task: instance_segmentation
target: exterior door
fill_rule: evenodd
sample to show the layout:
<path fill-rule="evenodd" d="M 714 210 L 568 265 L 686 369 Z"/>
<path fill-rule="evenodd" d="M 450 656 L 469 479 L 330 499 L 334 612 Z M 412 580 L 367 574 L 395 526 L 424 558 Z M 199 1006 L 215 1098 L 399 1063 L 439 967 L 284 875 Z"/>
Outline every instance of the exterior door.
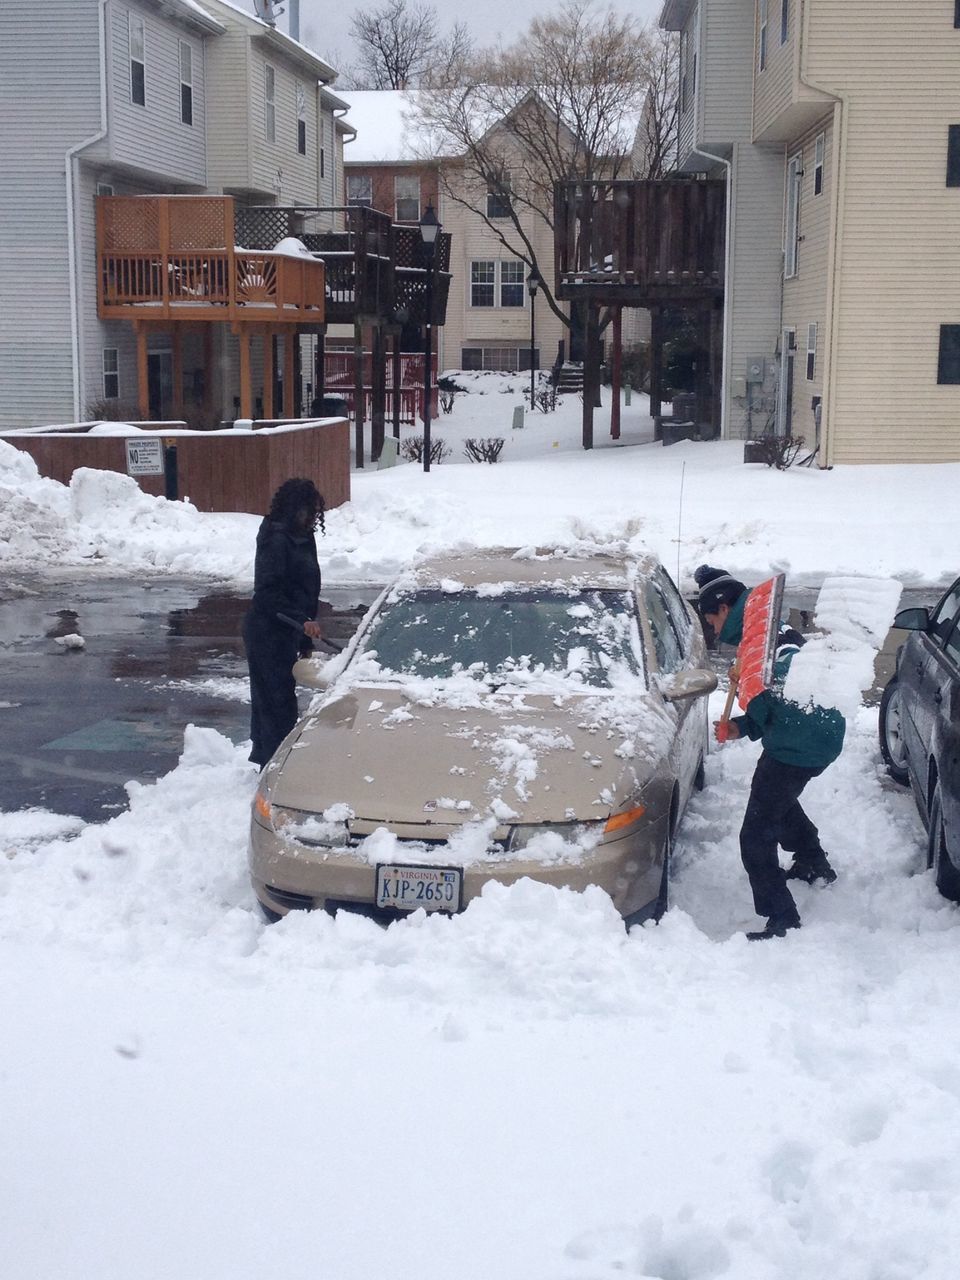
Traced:
<path fill-rule="evenodd" d="M 172 352 L 168 350 L 157 350 L 148 352 L 148 381 L 149 419 L 156 421 L 169 419 L 172 413 L 173 393 L 173 369 Z"/>
<path fill-rule="evenodd" d="M 783 329 L 781 347 L 780 372 L 777 403 L 777 435 L 788 436 L 792 435 L 792 425 L 794 386 L 794 372 L 796 349 L 796 340 L 795 329 Z"/>

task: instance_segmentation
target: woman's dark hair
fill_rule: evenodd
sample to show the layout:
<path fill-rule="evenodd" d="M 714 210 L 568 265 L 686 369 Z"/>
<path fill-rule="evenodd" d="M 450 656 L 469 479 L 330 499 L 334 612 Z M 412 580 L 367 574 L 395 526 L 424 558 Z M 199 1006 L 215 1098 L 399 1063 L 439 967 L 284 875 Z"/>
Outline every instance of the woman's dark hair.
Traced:
<path fill-rule="evenodd" d="M 324 513 L 325 509 L 324 499 L 311 480 L 303 478 L 291 478 L 282 483 L 272 497 L 268 518 L 282 524 L 291 530 L 297 528 L 299 512 L 307 510 L 308 516 L 306 527 L 312 530 L 318 528 L 325 533 Z"/>

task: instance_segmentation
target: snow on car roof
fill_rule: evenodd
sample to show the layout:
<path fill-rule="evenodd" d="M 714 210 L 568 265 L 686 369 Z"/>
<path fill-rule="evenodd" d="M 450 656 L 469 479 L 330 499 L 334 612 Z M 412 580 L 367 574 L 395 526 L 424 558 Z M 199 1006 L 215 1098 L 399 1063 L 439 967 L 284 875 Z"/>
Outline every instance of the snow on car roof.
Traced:
<path fill-rule="evenodd" d="M 401 587 L 407 589 L 436 585 L 445 590 L 520 587 L 533 585 L 567 587 L 600 586 L 610 589 L 627 589 L 638 571 L 648 566 L 647 562 L 630 557 L 613 555 L 609 552 L 577 554 L 568 549 L 500 548 L 478 548 L 467 551 L 444 554 L 427 559 L 402 578 Z"/>

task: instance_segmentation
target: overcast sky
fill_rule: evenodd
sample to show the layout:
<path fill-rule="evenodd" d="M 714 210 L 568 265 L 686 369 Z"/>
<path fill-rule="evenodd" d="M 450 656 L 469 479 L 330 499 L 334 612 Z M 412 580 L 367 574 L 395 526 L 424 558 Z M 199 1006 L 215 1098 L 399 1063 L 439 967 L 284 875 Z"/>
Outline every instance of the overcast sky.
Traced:
<path fill-rule="evenodd" d="M 499 37 L 508 42 L 522 34 L 532 17 L 548 14 L 560 8 L 558 0 L 484 0 L 434 0 L 432 7 L 436 8 L 442 27 L 451 26 L 458 21 L 464 22 L 479 45 L 494 44 Z M 301 40 L 335 66 L 344 66 L 356 60 L 350 34 L 351 18 L 359 11 L 371 11 L 381 7 L 385 0 L 301 0 Z M 664 0 L 620 0 L 612 7 L 624 12 L 631 12 L 644 22 L 655 22 L 662 8 Z M 288 12 L 280 19 L 279 28 L 287 30 Z M 248 10 L 254 11 L 254 0 L 240 0 Z M 608 6 L 598 3 L 596 7 L 599 13 Z M 280 0 L 281 5 L 289 9 L 288 0 Z M 430 0 L 424 0 L 425 7 L 431 7 Z"/>

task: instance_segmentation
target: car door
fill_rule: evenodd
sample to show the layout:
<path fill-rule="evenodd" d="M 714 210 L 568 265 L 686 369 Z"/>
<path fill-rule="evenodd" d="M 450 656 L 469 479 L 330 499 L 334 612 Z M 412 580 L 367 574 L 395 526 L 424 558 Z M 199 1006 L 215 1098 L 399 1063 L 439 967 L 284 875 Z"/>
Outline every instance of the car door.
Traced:
<path fill-rule="evenodd" d="M 934 697 L 937 708 L 937 719 L 934 728 L 931 752 L 935 760 L 940 781 L 944 822 L 948 837 L 948 847 L 952 846 L 953 852 L 960 852 L 960 615 L 945 640 Z"/>
<path fill-rule="evenodd" d="M 690 656 L 692 623 L 679 594 L 662 568 L 658 568 L 650 578 L 644 581 L 642 589 L 644 605 L 651 631 L 658 670 L 666 675 L 692 665 Z M 705 701 L 699 698 L 677 700 L 669 705 L 676 716 L 677 728 L 670 754 L 673 771 L 679 782 L 681 812 L 689 795 L 703 748 Z"/>
<path fill-rule="evenodd" d="M 960 603 L 960 580 L 957 581 L 938 604 L 927 631 L 916 636 L 901 661 L 902 700 L 906 713 L 907 749 L 917 787 L 925 804 L 929 806 L 928 783 L 928 762 L 933 751 L 934 736 L 938 725 L 951 706 L 951 687 L 957 678 L 957 660 L 954 652 Z"/>

